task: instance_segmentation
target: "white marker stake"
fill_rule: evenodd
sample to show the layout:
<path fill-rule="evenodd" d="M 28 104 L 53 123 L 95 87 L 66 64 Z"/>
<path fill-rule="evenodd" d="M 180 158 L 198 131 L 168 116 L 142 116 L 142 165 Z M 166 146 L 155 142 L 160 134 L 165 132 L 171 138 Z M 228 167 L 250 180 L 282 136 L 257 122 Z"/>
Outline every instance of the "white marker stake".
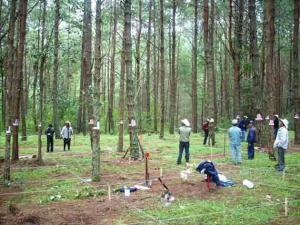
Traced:
<path fill-rule="evenodd" d="M 128 160 L 130 166 L 131 162 L 131 156 L 129 156 L 129 162 Z"/>
<path fill-rule="evenodd" d="M 212 141 L 210 139 L 210 144 L 211 156 L 211 162 L 212 160 Z"/>
<path fill-rule="evenodd" d="M 285 216 L 289 215 L 288 214 L 288 201 L 286 197 L 285 199 Z"/>
<path fill-rule="evenodd" d="M 108 200 L 111 201 L 111 188 L 109 184 L 108 187 Z"/>
<path fill-rule="evenodd" d="M 163 170 L 164 169 L 160 168 L 160 177 L 164 176 L 163 175 Z"/>

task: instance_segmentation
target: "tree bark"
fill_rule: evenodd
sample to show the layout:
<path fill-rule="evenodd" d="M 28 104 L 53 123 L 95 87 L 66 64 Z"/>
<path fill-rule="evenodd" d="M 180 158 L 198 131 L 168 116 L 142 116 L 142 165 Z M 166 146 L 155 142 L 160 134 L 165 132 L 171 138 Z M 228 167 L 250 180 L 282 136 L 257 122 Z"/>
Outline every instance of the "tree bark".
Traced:
<path fill-rule="evenodd" d="M 160 132 L 159 137 L 161 140 L 164 136 L 165 117 L 164 119 L 165 112 L 165 69 L 164 60 L 165 62 L 164 51 L 164 0 L 160 0 L 160 101 L 161 109 L 160 128 Z"/>
<path fill-rule="evenodd" d="M 9 126 L 6 132 L 6 142 L 5 147 L 6 145 L 5 152 L 5 161 L 4 170 L 3 174 L 4 182 L 5 185 L 9 185 L 10 181 L 10 154 L 11 148 L 10 143 L 11 135 L 10 126 Z"/>
<path fill-rule="evenodd" d="M 151 125 L 151 111 L 150 104 L 151 106 L 150 89 L 150 72 L 151 54 L 151 33 L 152 15 L 152 0 L 150 0 L 148 8 L 149 8 L 148 13 L 148 23 L 147 40 L 146 47 L 147 51 L 146 66 L 146 99 L 147 117 L 147 128 L 149 129 Z M 155 49 L 154 47 L 153 49 Z"/>
<path fill-rule="evenodd" d="M 96 5 L 96 16 L 95 23 L 96 27 L 95 48 L 95 62 L 94 77 L 93 75 L 94 81 L 94 93 L 93 91 L 94 97 L 94 105 L 93 114 L 96 121 L 100 121 L 100 106 L 101 108 L 100 99 L 100 89 L 101 81 L 102 73 L 101 75 L 102 59 L 101 55 L 102 39 L 102 30 L 101 32 L 102 26 L 102 13 L 101 6 L 102 0 L 97 0 Z"/>
<path fill-rule="evenodd" d="M 254 109 L 254 113 L 256 113 L 256 114 L 260 112 L 262 108 L 262 103 L 261 98 L 257 98 L 261 92 L 260 86 L 259 63 L 259 55 L 257 45 L 257 25 L 256 20 L 257 22 L 256 13 L 256 1 L 254 0 L 248 0 L 248 9 L 250 22 L 249 25 L 250 31 L 249 29 L 250 49 L 250 57 L 252 68 L 252 77 L 253 93 L 252 97 L 253 101 L 253 105 L 252 108 Z"/>
<path fill-rule="evenodd" d="M 199 0 L 195 0 L 194 3 L 194 34 L 192 48 L 192 96 L 192 130 L 195 134 L 197 132 L 198 120 L 198 107 L 197 83 L 197 53 L 198 33 L 198 10 Z"/>
<path fill-rule="evenodd" d="M 15 84 L 14 88 L 13 99 L 12 98 L 14 119 L 13 124 L 13 143 L 12 156 L 12 160 L 18 160 L 19 158 L 19 147 L 18 140 L 19 132 L 20 110 L 21 97 L 21 93 L 23 90 L 23 71 L 24 51 L 25 43 L 26 29 L 27 7 L 27 0 L 24 0 L 19 2 L 19 39 L 17 49 L 17 59 L 16 72 L 14 75 L 13 84 Z"/>
<path fill-rule="evenodd" d="M 45 43 L 46 29 L 45 25 L 46 21 L 47 0 L 43 0 L 43 5 L 42 20 L 41 24 L 42 28 L 41 37 L 41 57 L 39 65 L 39 86 L 40 90 L 39 95 L 39 116 L 38 135 L 38 160 L 39 164 L 42 164 L 42 139 L 41 139 L 43 127 L 43 109 L 44 83 L 44 68 L 46 61 L 46 47 L 44 43 Z"/>
<path fill-rule="evenodd" d="M 59 110 L 58 99 L 58 89 L 59 91 L 58 85 L 58 81 L 59 61 L 59 33 L 60 13 L 60 0 L 55 0 L 55 13 L 54 34 L 54 53 L 53 82 L 52 94 L 53 98 L 53 125 L 55 133 L 55 138 L 58 139 L 60 138 L 59 119 L 59 113 L 58 108 Z"/>
<path fill-rule="evenodd" d="M 131 26 L 131 0 L 125 0 L 124 3 L 124 43 L 125 65 L 126 81 L 127 103 L 128 113 L 128 117 L 130 132 L 130 152 L 131 158 L 137 160 L 139 156 L 139 151 L 137 137 L 136 130 L 132 125 L 132 120 L 135 120 L 134 109 L 134 96 L 135 90 L 132 75 L 132 49 Z"/>
<path fill-rule="evenodd" d="M 173 7 L 172 14 L 172 59 L 171 72 L 170 91 L 171 95 L 170 96 L 170 128 L 169 130 L 170 134 L 174 134 L 175 119 L 176 101 L 176 54 L 176 11 L 177 5 L 176 0 L 173 0 L 172 3 L 172 9 Z"/>
<path fill-rule="evenodd" d="M 275 5 L 274 1 L 270 0 L 266 0 L 265 2 L 266 22 L 266 56 L 265 61 L 266 69 L 267 91 L 268 92 L 267 111 L 268 115 L 272 115 L 274 112 L 274 63 L 274 53 L 275 31 L 274 17 L 275 13 Z"/>
<path fill-rule="evenodd" d="M 6 121 L 5 127 L 8 128 L 8 126 L 11 126 L 12 122 L 13 111 L 12 107 L 13 107 L 12 101 L 13 91 L 12 83 L 13 85 L 14 67 L 14 36 L 15 32 L 16 12 L 16 6 L 17 2 L 16 0 L 12 0 L 10 3 L 10 15 L 8 31 L 8 37 L 7 41 L 8 51 L 6 62 L 6 94 L 5 98 L 6 104 L 5 110 L 6 108 L 6 117 L 5 121 Z"/>
<path fill-rule="evenodd" d="M 93 180 L 95 182 L 100 181 L 100 143 L 99 145 L 100 139 L 100 133 L 99 128 L 95 127 L 94 127 L 92 131 L 93 148 L 92 149 L 92 182 Z"/>
<path fill-rule="evenodd" d="M 153 82 L 154 102 L 154 116 L 153 123 L 154 127 L 153 127 L 155 132 L 159 131 L 158 130 L 158 88 L 159 72 L 158 74 L 159 68 L 159 64 L 157 58 L 157 52 L 158 47 L 157 46 L 157 40 L 156 36 L 157 30 L 157 13 L 156 2 L 155 0 L 151 0 L 153 1 L 153 25 L 154 29 L 153 36 L 153 78 Z"/>
<path fill-rule="evenodd" d="M 114 102 L 115 82 L 115 62 L 116 42 L 117 22 L 116 2 L 115 0 L 114 0 L 113 13 L 113 23 L 112 42 L 112 48 L 111 57 L 110 80 L 109 98 L 108 105 L 108 132 L 110 133 L 114 133 L 114 123 L 113 114 Z"/>
<path fill-rule="evenodd" d="M 300 116 L 300 101 L 299 80 L 299 68 L 298 64 L 299 62 L 298 49 L 299 29 L 299 18 L 300 6 L 300 2 L 296 0 L 294 0 L 294 17 L 293 38 L 293 44 L 292 42 L 293 50 L 293 61 L 292 59 L 293 65 L 293 70 L 294 88 L 293 86 L 294 92 L 293 90 L 294 96 L 294 100 L 293 104 L 294 108 L 294 112 L 299 114 Z M 294 123 L 295 121 L 295 144 L 300 144 L 300 119 L 295 118 Z"/>
<path fill-rule="evenodd" d="M 137 109 L 138 125 L 140 131 L 142 128 L 142 86 L 141 70 L 140 61 L 141 63 L 140 44 L 141 40 L 142 22 L 142 1 L 140 0 L 138 2 L 139 7 L 138 10 L 138 27 L 137 31 L 136 48 L 136 80 L 137 102 L 136 107 Z"/>
<path fill-rule="evenodd" d="M 119 130 L 118 147 L 118 151 L 123 151 L 124 139 L 124 119 L 125 101 L 125 90 L 124 86 L 125 80 L 125 51 L 124 46 L 125 44 L 123 39 L 123 47 L 121 57 L 121 64 L 120 81 L 119 100 Z"/>
<path fill-rule="evenodd" d="M 212 0 L 211 9 L 211 14 L 209 17 L 209 11 L 208 0 L 204 0 L 204 20 L 203 24 L 204 38 L 205 60 L 205 66 L 207 75 L 208 91 L 207 89 L 208 99 L 208 106 L 207 104 L 208 110 L 208 115 L 210 118 L 214 118 L 216 121 L 216 88 L 214 72 L 214 66 L 213 47 L 213 43 L 214 15 L 214 5 Z"/>

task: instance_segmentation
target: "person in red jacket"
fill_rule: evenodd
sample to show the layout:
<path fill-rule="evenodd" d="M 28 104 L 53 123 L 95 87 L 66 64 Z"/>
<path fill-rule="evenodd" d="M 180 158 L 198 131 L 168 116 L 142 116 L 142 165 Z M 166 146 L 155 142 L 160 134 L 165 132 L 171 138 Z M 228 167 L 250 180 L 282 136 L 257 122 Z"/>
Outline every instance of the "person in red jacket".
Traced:
<path fill-rule="evenodd" d="M 209 134 L 209 119 L 207 119 L 202 125 L 202 129 L 204 132 L 204 136 L 205 134 L 204 139 L 203 145 L 206 145 L 208 136 Z"/>

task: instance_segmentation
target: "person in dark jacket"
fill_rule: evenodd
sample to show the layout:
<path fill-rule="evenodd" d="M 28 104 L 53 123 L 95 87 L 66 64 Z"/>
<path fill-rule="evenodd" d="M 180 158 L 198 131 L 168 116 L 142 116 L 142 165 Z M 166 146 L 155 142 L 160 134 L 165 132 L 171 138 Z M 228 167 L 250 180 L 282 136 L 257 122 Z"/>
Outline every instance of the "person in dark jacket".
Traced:
<path fill-rule="evenodd" d="M 207 119 L 202 125 L 202 129 L 204 133 L 204 140 L 203 145 L 206 145 L 208 136 L 209 134 L 209 119 Z"/>
<path fill-rule="evenodd" d="M 54 135 L 55 132 L 53 128 L 52 124 L 49 124 L 47 130 L 46 128 L 45 134 L 47 137 L 47 152 L 53 152 Z"/>
<path fill-rule="evenodd" d="M 246 116 L 244 116 L 239 122 L 238 127 L 241 129 L 242 133 L 242 141 L 245 141 L 247 128 L 246 125 L 246 121 L 248 117 Z"/>
<path fill-rule="evenodd" d="M 249 129 L 247 138 L 248 146 L 248 159 L 252 160 L 253 158 L 254 160 L 254 152 L 255 154 L 254 148 L 254 144 L 256 141 L 256 128 L 254 126 L 254 121 L 251 120 L 249 124 Z"/>
<path fill-rule="evenodd" d="M 274 139 L 276 139 L 277 133 L 279 129 L 279 116 L 278 115 L 274 115 Z"/>

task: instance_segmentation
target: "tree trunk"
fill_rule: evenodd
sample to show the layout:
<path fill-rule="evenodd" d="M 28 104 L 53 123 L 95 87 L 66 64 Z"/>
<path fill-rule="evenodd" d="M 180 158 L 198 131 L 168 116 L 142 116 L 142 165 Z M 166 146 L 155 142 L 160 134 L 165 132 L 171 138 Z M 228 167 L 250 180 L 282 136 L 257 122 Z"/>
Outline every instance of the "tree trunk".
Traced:
<path fill-rule="evenodd" d="M 130 129 L 130 154 L 133 159 L 138 159 L 139 155 L 139 151 L 136 131 L 135 127 L 131 126 L 133 125 L 132 120 L 135 120 L 134 111 L 134 96 L 135 90 L 132 75 L 132 50 L 131 27 L 131 0 L 125 0 L 124 3 L 124 44 L 125 64 L 126 82 L 127 102 L 128 114 L 128 118 Z"/>
<path fill-rule="evenodd" d="M 165 83 L 164 85 L 165 79 L 165 74 L 164 55 L 164 1 L 162 0 L 160 0 L 160 101 L 161 109 L 160 128 L 160 132 L 159 137 L 161 140 L 164 136 L 164 129 L 165 117 L 164 119 L 165 111 Z"/>
<path fill-rule="evenodd" d="M 173 10 L 172 11 L 172 54 L 171 71 L 170 90 L 170 128 L 169 130 L 170 134 L 174 134 L 175 119 L 176 101 L 176 29 L 176 11 L 177 5 L 176 0 L 173 0 L 172 5 Z"/>
<path fill-rule="evenodd" d="M 101 28 L 102 30 L 102 24 L 101 5 L 102 1 L 101 0 L 97 0 L 96 5 L 96 17 L 95 21 L 96 27 L 95 48 L 95 62 L 94 77 L 93 75 L 94 81 L 94 105 L 93 114 L 96 122 L 100 120 L 100 106 L 101 108 L 100 99 L 100 93 L 101 77 L 101 73 L 102 59 L 101 55 L 102 39 L 102 33 Z"/>
<path fill-rule="evenodd" d="M 97 182 L 95 181 L 100 181 L 100 143 L 99 145 L 100 139 L 100 133 L 99 128 L 95 127 L 94 127 L 92 131 L 93 148 L 92 149 L 92 181 Z"/>
<path fill-rule="evenodd" d="M 153 127 L 155 132 L 159 131 L 158 130 L 158 83 L 159 75 L 158 71 L 159 65 L 157 58 L 157 48 L 158 50 L 156 37 L 157 29 L 157 15 L 156 1 L 154 0 L 150 0 L 153 1 L 153 25 L 154 29 L 153 36 L 153 78 L 153 82 L 154 102 L 154 118 L 153 122 L 154 127 Z"/>
<path fill-rule="evenodd" d="M 60 12 L 60 0 L 55 0 L 55 13 L 54 34 L 54 53 L 53 82 L 52 94 L 53 98 L 53 125 L 55 133 L 55 138 L 58 139 L 60 138 L 59 119 L 59 113 L 58 108 L 59 110 L 58 99 L 58 89 L 59 91 L 58 85 L 58 81 L 59 61 L 59 32 Z"/>
<path fill-rule="evenodd" d="M 209 41 L 210 47 L 209 47 L 211 58 L 212 76 L 212 95 L 213 113 L 214 121 L 215 125 L 217 125 L 218 119 L 217 102 L 216 83 L 215 67 L 214 58 L 214 36 L 215 28 L 214 30 L 215 23 L 214 19 L 215 15 L 215 0 L 211 0 L 211 10 L 210 17 L 209 36 Z"/>
<path fill-rule="evenodd" d="M 123 40 L 123 47 L 121 57 L 121 64 L 120 81 L 119 100 L 119 130 L 118 147 L 118 151 L 123 151 L 124 139 L 124 119 L 125 101 L 125 92 L 124 88 L 125 76 L 125 51 L 124 47 L 125 45 L 124 41 L 126 40 Z"/>
<path fill-rule="evenodd" d="M 148 24 L 147 39 L 146 48 L 147 52 L 146 65 L 146 99 L 147 117 L 147 129 L 149 129 L 151 125 L 151 111 L 150 104 L 151 106 L 150 89 L 150 72 L 151 54 L 151 32 L 152 14 L 152 0 L 150 0 L 149 3 L 149 7 Z M 155 48 L 153 48 L 154 50 L 155 52 Z"/>
<path fill-rule="evenodd" d="M 12 107 L 13 107 L 12 101 L 13 93 L 13 89 L 12 84 L 13 86 L 14 66 L 14 36 L 15 32 L 16 12 L 16 6 L 17 2 L 16 0 L 12 0 L 10 3 L 10 15 L 8 31 L 8 35 L 7 44 L 8 52 L 6 62 L 6 94 L 5 98 L 6 104 L 5 110 L 6 108 L 6 117 L 5 121 L 6 121 L 5 127 L 7 128 L 12 125 L 12 121 L 13 111 Z"/>
<path fill-rule="evenodd" d="M 46 20 L 46 16 L 47 0 L 43 0 L 43 6 L 42 21 L 41 23 L 42 27 L 41 38 L 41 51 L 42 55 L 41 56 L 39 68 L 39 86 L 40 90 L 39 95 L 39 116 L 38 135 L 38 160 L 39 164 L 42 164 L 42 142 L 41 138 L 43 127 L 43 110 L 44 82 L 44 68 L 46 61 L 46 53 L 45 42 L 46 30 L 45 26 Z"/>
<path fill-rule="evenodd" d="M 250 30 L 249 32 L 250 38 L 249 36 L 250 42 L 250 58 L 252 66 L 252 75 L 253 83 L 252 81 L 253 89 L 253 93 L 252 97 L 253 101 L 253 105 L 252 108 L 254 109 L 254 113 L 256 113 L 256 114 L 260 112 L 262 108 L 262 103 L 261 98 L 257 98 L 261 92 L 260 85 L 259 64 L 259 55 L 257 45 L 257 39 L 256 8 L 256 1 L 254 0 L 248 0 L 248 9 L 250 22 L 249 25 Z"/>
<path fill-rule="evenodd" d="M 235 6 L 236 10 L 235 17 L 235 28 L 234 26 L 235 39 L 234 43 L 233 43 L 231 35 L 232 35 L 232 0 L 229 0 L 229 31 L 228 38 L 231 56 L 233 60 L 234 78 L 234 83 L 233 104 L 233 108 L 234 114 L 240 114 L 240 63 L 242 43 L 242 28 L 243 18 L 244 4 L 244 0 L 239 0 L 235 1 Z"/>
<path fill-rule="evenodd" d="M 293 104 L 294 108 L 294 112 L 299 114 L 300 116 L 300 101 L 299 80 L 299 70 L 298 65 L 299 61 L 298 54 L 298 49 L 299 29 L 299 21 L 300 3 L 298 0 L 294 0 L 294 17 L 293 38 L 293 61 L 292 59 L 293 65 L 293 70 L 294 88 L 293 86 L 294 92 L 293 90 L 294 96 L 294 100 Z M 300 144 L 300 119 L 295 118 L 295 144 Z"/>
<path fill-rule="evenodd" d="M 198 120 L 198 107 L 197 83 L 197 53 L 198 33 L 198 10 L 199 0 L 195 0 L 194 3 L 194 34 L 192 48 L 192 80 L 191 78 L 192 84 L 192 130 L 195 134 L 197 132 Z"/>
<path fill-rule="evenodd" d="M 18 135 L 19 131 L 20 111 L 21 93 L 23 90 L 23 71 L 24 51 L 26 31 L 27 6 L 27 0 L 24 0 L 19 2 L 19 38 L 17 50 L 17 59 L 16 72 L 14 75 L 13 84 L 15 84 L 14 89 L 15 90 L 13 96 L 13 112 L 14 116 L 13 127 L 13 143 L 12 156 L 12 160 L 18 160 L 19 158 L 19 152 Z"/>
<path fill-rule="evenodd" d="M 270 0 L 266 0 L 268 1 L 265 1 L 266 23 L 266 56 L 265 60 L 266 70 L 267 90 L 268 96 L 267 107 L 267 111 L 268 115 L 272 115 L 274 112 L 274 63 L 273 65 L 274 59 L 274 53 L 275 31 L 274 17 L 275 13 L 275 5 L 274 1 Z"/>
<path fill-rule="evenodd" d="M 207 89 L 208 99 L 208 115 L 211 119 L 212 117 L 216 119 L 216 96 L 215 89 L 216 91 L 215 82 L 214 72 L 213 51 L 213 32 L 214 26 L 213 27 L 214 20 L 213 22 L 214 13 L 213 4 L 211 4 L 211 12 L 210 21 L 209 18 L 209 11 L 208 0 L 204 0 L 204 21 L 203 25 L 204 37 L 205 61 L 205 64 L 207 76 L 208 90 Z"/>
<path fill-rule="evenodd" d="M 27 73 L 27 56 L 26 51 L 25 49 L 24 56 L 24 70 L 22 79 L 24 80 L 23 84 L 22 85 L 23 91 L 21 94 L 21 121 L 22 129 L 21 140 L 23 141 L 27 141 L 27 131 L 26 120 L 28 108 L 28 97 L 29 85 L 29 81 Z"/>
<path fill-rule="evenodd" d="M 92 117 L 93 113 L 92 100 L 91 102 L 92 90 L 91 84 L 92 86 L 91 65 L 91 31 L 92 27 L 91 22 L 91 0 L 84 0 L 84 16 L 82 30 L 82 38 L 81 73 L 81 89 L 80 98 L 79 117 L 79 121 L 78 128 L 80 133 L 81 130 L 85 136 L 87 132 L 87 119 Z"/>
<path fill-rule="evenodd" d="M 142 82 L 140 68 L 141 57 L 140 50 L 140 45 L 142 26 L 142 1 L 140 0 L 138 2 L 139 8 L 138 19 L 139 17 L 138 24 L 137 34 L 136 47 L 136 79 L 137 103 L 136 105 L 138 117 L 138 125 L 140 131 L 142 128 L 142 100 L 141 102 L 142 94 Z"/>
<path fill-rule="evenodd" d="M 114 133 L 114 122 L 113 115 L 114 101 L 115 81 L 115 62 L 116 42 L 117 22 L 116 2 L 115 0 L 114 1 L 113 5 L 114 3 L 113 9 L 114 7 L 113 18 L 113 23 L 112 42 L 112 47 L 111 58 L 110 79 L 110 83 L 108 107 L 108 132 L 110 133 Z"/>
<path fill-rule="evenodd" d="M 10 180 L 10 154 L 11 148 L 10 143 L 11 135 L 10 126 L 9 126 L 6 132 L 6 142 L 5 147 L 6 145 L 5 152 L 5 162 L 3 175 L 4 179 L 4 184 L 8 186 L 9 186 Z"/>

